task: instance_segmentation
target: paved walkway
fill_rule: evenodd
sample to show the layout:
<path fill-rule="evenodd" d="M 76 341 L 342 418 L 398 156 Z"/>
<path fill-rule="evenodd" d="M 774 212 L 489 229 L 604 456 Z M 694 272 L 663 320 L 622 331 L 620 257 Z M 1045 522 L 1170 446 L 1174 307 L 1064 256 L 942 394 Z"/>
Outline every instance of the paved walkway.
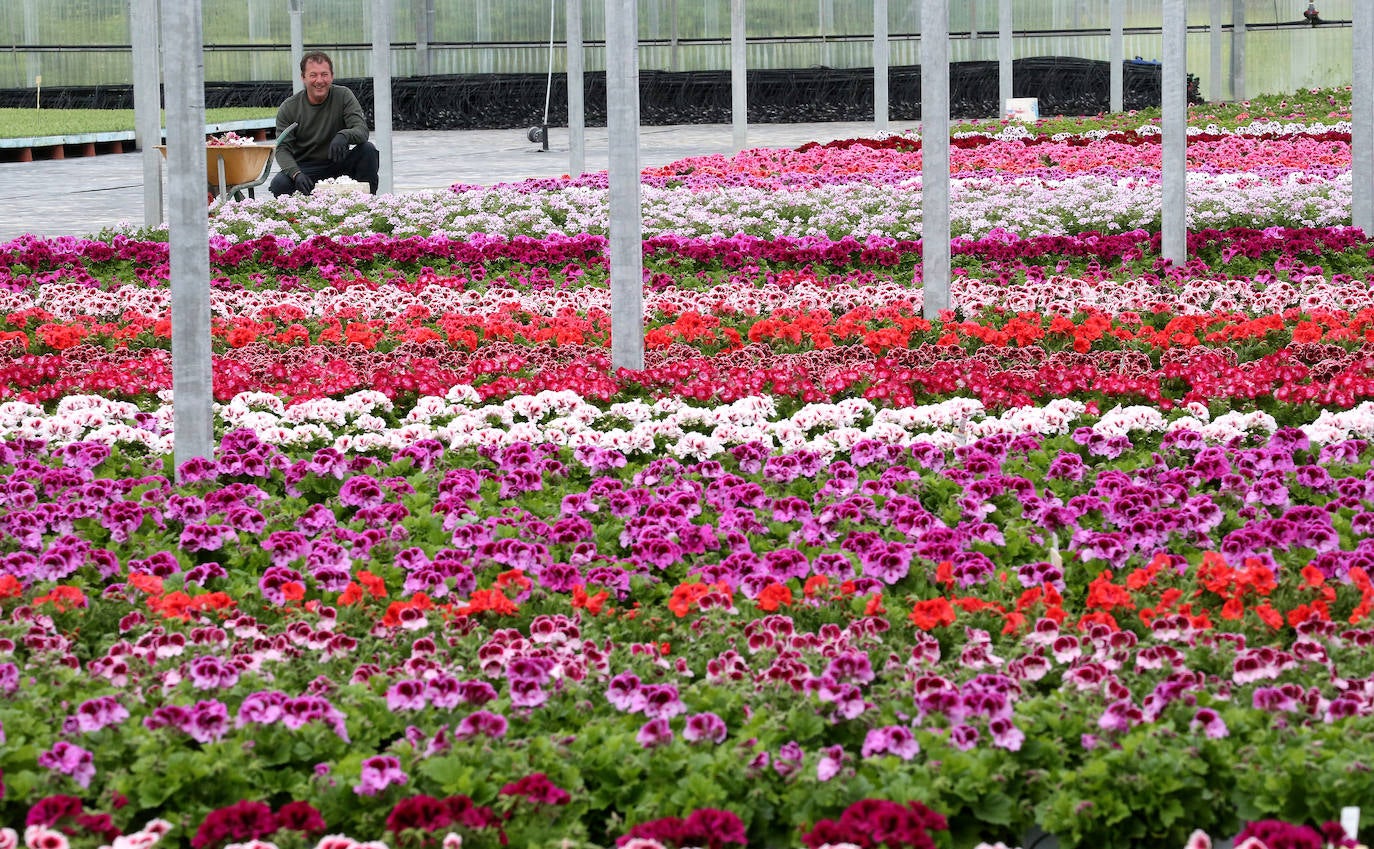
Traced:
<path fill-rule="evenodd" d="M 143 224 L 142 156 L 138 152 L 23 163 L 0 163 L 0 243 L 22 235 L 89 235 L 122 223 Z M 397 193 L 444 188 L 456 183 L 487 185 L 536 177 L 558 177 L 569 172 L 568 130 L 551 127 L 549 152 L 526 140 L 526 130 L 414 131 L 393 133 L 393 187 Z M 732 151 L 732 127 L 728 124 L 641 127 L 641 167 L 661 166 L 685 157 Z M 751 124 L 746 147 L 794 147 L 806 142 L 876 135 L 872 122 L 802 124 Z M 585 132 L 585 172 L 594 173 L 607 169 L 608 148 L 606 127 L 588 127 Z M 910 129 L 910 123 L 894 123 L 889 130 L 895 133 Z M 267 195 L 265 186 L 257 188 L 259 198 Z"/>

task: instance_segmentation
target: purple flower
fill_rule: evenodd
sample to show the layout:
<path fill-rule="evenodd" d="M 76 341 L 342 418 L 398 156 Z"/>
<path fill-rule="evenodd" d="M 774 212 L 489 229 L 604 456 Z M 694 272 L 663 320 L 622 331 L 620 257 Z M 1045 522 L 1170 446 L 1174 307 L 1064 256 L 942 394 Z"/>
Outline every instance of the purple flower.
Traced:
<path fill-rule="evenodd" d="M 822 750 L 823 754 L 817 765 L 817 779 L 823 782 L 828 781 L 840 772 L 846 757 L 842 745 L 833 745 Z"/>
<path fill-rule="evenodd" d="M 216 700 L 198 701 L 191 711 L 190 721 L 183 728 L 191 738 L 203 744 L 214 742 L 222 738 L 229 731 L 229 720 L 227 708 L 224 704 Z"/>
<path fill-rule="evenodd" d="M 953 746 L 961 751 L 966 751 L 976 746 L 980 736 L 977 728 L 966 724 L 958 724 L 950 728 L 950 741 Z"/>
<path fill-rule="evenodd" d="M 724 741 L 727 735 L 727 728 L 723 720 L 714 713 L 707 712 L 692 715 L 687 718 L 683 734 L 683 739 L 690 743 L 694 743 L 703 740 L 718 744 Z"/>
<path fill-rule="evenodd" d="M 919 744 L 911 730 L 904 726 L 887 726 L 871 729 L 867 734 L 861 750 L 862 756 L 866 758 L 881 754 L 888 753 L 896 755 L 904 760 L 911 760 L 920 750 Z"/>
<path fill-rule="evenodd" d="M 667 720 L 663 718 L 658 718 L 651 720 L 642 726 L 637 735 L 636 739 L 643 748 L 652 748 L 670 743 L 673 738 L 673 733 Z"/>
<path fill-rule="evenodd" d="M 368 475 L 360 474 L 352 477 L 344 483 L 339 492 L 339 502 L 346 506 L 361 508 L 375 507 L 383 503 L 385 499 L 385 493 L 376 479 Z"/>
<path fill-rule="evenodd" d="M 118 724 L 129 718 L 130 714 L 113 696 L 105 696 L 85 701 L 79 705 L 75 715 L 77 730 L 83 733 L 92 733 L 108 726 Z"/>
<path fill-rule="evenodd" d="M 1109 705 L 1099 719 L 1098 724 L 1103 730 L 1119 732 L 1126 731 L 1143 720 L 1143 712 L 1128 699 L 1123 699 Z"/>
<path fill-rule="evenodd" d="M 477 711 L 462 720 L 455 729 L 454 735 L 457 740 L 466 740 L 478 735 L 489 737 L 495 739 L 503 737 L 508 729 L 508 722 L 503 716 L 485 711 Z"/>
<path fill-rule="evenodd" d="M 1190 730 L 1196 731 L 1200 726 L 1206 737 L 1214 739 L 1223 738 L 1229 736 L 1229 730 L 1220 716 L 1215 710 L 1208 708 L 1201 708 L 1195 715 L 1190 724 Z"/>
<path fill-rule="evenodd" d="M 239 678 L 239 670 L 234 664 L 222 661 L 212 656 L 200 656 L 191 662 L 188 669 L 193 688 L 200 690 L 213 690 L 235 686 Z"/>
<path fill-rule="evenodd" d="M 804 757 L 804 753 L 800 745 L 795 741 L 790 741 L 780 747 L 776 758 L 773 762 L 773 767 L 780 776 L 785 779 L 789 778 L 800 770 Z"/>
<path fill-rule="evenodd" d="M 250 694 L 241 702 L 235 727 L 241 728 L 250 723 L 269 725 L 279 722 L 283 716 L 282 706 L 287 700 L 287 695 L 278 691 L 263 691 Z"/>
<path fill-rule="evenodd" d="M 394 785 L 402 785 L 408 783 L 408 775 L 401 769 L 399 759 L 391 756 L 376 756 L 365 759 L 361 764 L 360 783 L 353 788 L 356 794 L 364 796 L 375 796 L 388 787 Z"/>
<path fill-rule="evenodd" d="M 1026 735 L 1012 723 L 1010 719 L 1003 717 L 997 717 L 989 720 L 988 727 L 995 746 L 1011 751 L 1018 751 L 1023 743 Z"/>
<path fill-rule="evenodd" d="M 511 704 L 515 707 L 535 708 L 544 704 L 548 698 L 548 694 L 537 681 L 521 679 L 512 679 L 509 686 Z"/>
<path fill-rule="evenodd" d="M 57 741 L 51 750 L 39 754 L 37 758 L 38 765 L 71 777 L 77 785 L 84 789 L 89 786 L 96 773 L 93 753 L 66 741 Z"/>
<path fill-rule="evenodd" d="M 186 707 L 178 705 L 165 705 L 154 709 L 152 713 L 143 720 L 144 727 L 151 730 L 167 727 L 184 732 L 191 721 L 191 712 Z"/>
<path fill-rule="evenodd" d="M 405 710 L 413 711 L 425 709 L 426 703 L 427 687 L 425 682 L 417 679 L 406 679 L 393 683 L 387 691 L 386 696 L 388 710 L 395 712 Z"/>
<path fill-rule="evenodd" d="M 641 688 L 644 698 L 644 715 L 652 719 L 670 719 L 685 712 L 686 708 L 680 699 L 677 688 L 671 685 L 645 685 Z"/>

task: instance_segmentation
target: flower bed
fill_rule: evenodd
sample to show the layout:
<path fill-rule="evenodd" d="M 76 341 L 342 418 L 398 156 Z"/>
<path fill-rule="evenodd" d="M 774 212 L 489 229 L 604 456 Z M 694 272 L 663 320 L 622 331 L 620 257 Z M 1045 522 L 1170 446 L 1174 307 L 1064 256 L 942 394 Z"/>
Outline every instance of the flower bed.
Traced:
<path fill-rule="evenodd" d="M 1182 847 L 1195 830 L 1276 840 L 1338 841 L 1266 821 L 1320 826 L 1374 793 L 1374 370 L 1370 240 L 1349 225 L 1349 133 L 1311 124 L 1199 132 L 1192 147 L 1198 203 L 1185 267 L 1161 262 L 1149 208 L 1157 150 L 1149 130 L 1054 137 L 961 136 L 952 311 L 931 322 L 920 314 L 919 147 L 904 138 L 685 161 L 647 176 L 646 370 L 611 368 L 603 191 L 595 178 L 454 191 L 448 197 L 244 202 L 216 217 L 211 257 L 217 456 L 173 469 L 167 245 L 150 238 L 15 240 L 0 250 L 0 821 L 30 827 L 30 844 L 175 842 L 203 849 L 256 840 L 345 848 L 375 838 L 394 846 L 756 846 L 1016 844 L 1037 828 L 1073 846 Z"/>

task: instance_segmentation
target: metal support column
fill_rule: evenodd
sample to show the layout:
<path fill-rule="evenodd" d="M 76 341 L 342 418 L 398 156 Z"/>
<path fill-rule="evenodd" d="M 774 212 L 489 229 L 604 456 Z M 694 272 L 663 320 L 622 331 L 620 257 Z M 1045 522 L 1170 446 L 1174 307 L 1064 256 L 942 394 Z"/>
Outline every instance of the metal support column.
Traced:
<path fill-rule="evenodd" d="M 1224 42 L 1222 21 L 1224 4 L 1223 0 L 1211 0 L 1209 8 L 1210 18 L 1210 36 L 1209 99 L 1213 102 L 1220 102 L 1224 99 L 1223 80 L 1223 64 L 1222 57 Z"/>
<path fill-rule="evenodd" d="M 1109 49 L 1110 79 L 1109 108 L 1111 112 L 1118 113 L 1124 110 L 1124 62 L 1125 58 L 1124 43 L 1124 0 L 1110 0 L 1110 44 Z"/>
<path fill-rule="evenodd" d="M 1368 234 L 1374 233 L 1374 10 L 1368 3 L 1355 3 L 1352 10 L 1353 49 L 1352 112 L 1352 223 Z"/>
<path fill-rule="evenodd" d="M 732 145 L 736 152 L 743 150 L 747 143 L 748 116 L 747 111 L 747 55 L 746 16 L 745 0 L 730 0 L 731 22 L 731 83 L 732 105 Z"/>
<path fill-rule="evenodd" d="M 426 76 L 431 74 L 430 43 L 433 39 L 434 14 L 435 14 L 434 0 L 414 0 L 416 37 L 415 56 L 415 73 L 419 76 Z"/>
<path fill-rule="evenodd" d="M 1179 266 L 1186 261 L 1186 133 L 1187 129 L 1186 0 L 1163 0 L 1162 96 L 1162 171 L 1161 180 L 1162 202 L 1162 256 Z"/>
<path fill-rule="evenodd" d="M 920 43 L 922 174 L 922 242 L 923 316 L 931 320 L 950 305 L 950 246 L 949 83 L 948 0 L 923 0 L 921 7 L 921 38 Z"/>
<path fill-rule="evenodd" d="M 153 228 L 163 221 L 163 188 L 162 177 L 163 157 L 156 148 L 162 141 L 161 96 L 161 68 L 158 33 L 159 21 L 158 0 L 131 0 L 130 29 L 133 58 L 135 137 L 141 156 L 143 177 L 144 225 Z"/>
<path fill-rule="evenodd" d="M 585 92 L 584 85 L 585 69 L 582 18 L 582 0 L 566 0 L 566 62 L 570 156 L 569 174 L 573 177 L 581 176 L 585 169 Z"/>
<path fill-rule="evenodd" d="M 1005 117 L 1009 100 L 1014 97 L 1013 60 L 1013 13 L 1011 0 L 999 0 L 998 60 L 999 66 L 999 117 Z"/>
<path fill-rule="evenodd" d="M 290 33 L 291 51 L 291 64 L 290 75 L 293 86 L 293 93 L 300 93 L 304 88 L 300 66 L 304 53 L 303 26 L 303 0 L 289 0 Z"/>
<path fill-rule="evenodd" d="M 642 212 L 640 203 L 638 37 L 637 0 L 605 0 L 609 168 L 608 166 L 612 332 L 612 361 L 615 368 L 643 370 L 644 356 Z"/>
<path fill-rule="evenodd" d="M 1246 22 L 1245 0 L 1233 0 L 1232 9 L 1232 46 L 1231 57 L 1232 101 L 1237 102 L 1246 100 L 1245 65 Z"/>
<path fill-rule="evenodd" d="M 874 77 L 874 112 L 875 130 L 886 131 L 889 125 L 889 66 L 890 55 L 888 13 L 889 9 L 888 0 L 874 0 L 874 30 L 873 53 Z"/>
<path fill-rule="evenodd" d="M 193 458 L 211 458 L 213 454 L 211 327 L 205 137 L 204 72 L 201 0 L 174 0 L 162 9 L 162 42 L 165 47 L 167 85 L 167 159 L 169 179 L 169 224 L 174 426 L 174 462 L 178 468 Z"/>
<path fill-rule="evenodd" d="M 373 78 L 375 141 L 380 154 L 378 194 L 389 194 L 393 192 L 393 178 L 391 66 L 391 30 L 392 0 L 373 0 L 372 37 L 372 68 Z"/>

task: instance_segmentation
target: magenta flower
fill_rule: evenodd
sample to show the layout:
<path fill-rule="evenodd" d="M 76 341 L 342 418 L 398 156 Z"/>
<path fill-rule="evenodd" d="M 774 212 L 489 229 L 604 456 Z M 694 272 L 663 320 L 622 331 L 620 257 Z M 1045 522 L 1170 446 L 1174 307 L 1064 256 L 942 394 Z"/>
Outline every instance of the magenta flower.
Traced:
<path fill-rule="evenodd" d="M 374 756 L 364 760 L 362 764 L 359 784 L 354 786 L 354 792 L 359 795 L 374 796 L 389 786 L 407 784 L 409 779 L 407 774 L 401 769 L 399 760 L 391 756 Z"/>

